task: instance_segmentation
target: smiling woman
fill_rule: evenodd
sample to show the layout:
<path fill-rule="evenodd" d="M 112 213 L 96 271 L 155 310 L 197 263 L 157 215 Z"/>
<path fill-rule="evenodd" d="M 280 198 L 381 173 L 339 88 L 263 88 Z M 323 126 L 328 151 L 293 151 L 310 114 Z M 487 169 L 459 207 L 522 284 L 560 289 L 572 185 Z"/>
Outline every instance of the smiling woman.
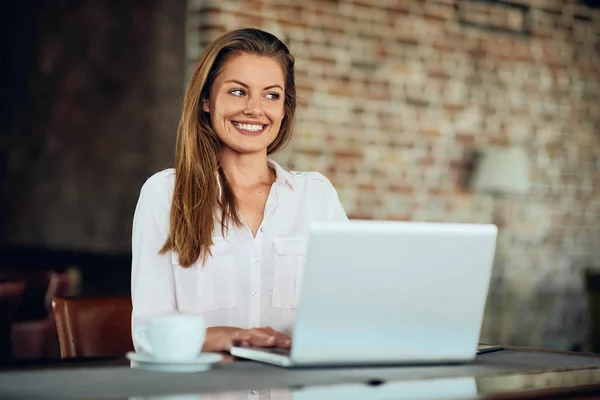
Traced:
<path fill-rule="evenodd" d="M 210 114 L 211 122 L 219 138 L 226 146 L 222 149 L 221 154 L 230 152 L 247 153 L 260 152 L 267 148 L 278 136 L 282 120 L 285 116 L 284 97 L 285 80 L 282 69 L 276 59 L 243 53 L 231 58 L 225 65 L 221 73 L 212 86 L 209 99 L 203 101 L 203 111 Z"/>
<path fill-rule="evenodd" d="M 147 180 L 142 187 L 133 221 L 131 290 L 133 307 L 132 332 L 155 316 L 176 312 L 202 315 L 208 327 L 203 351 L 227 351 L 233 345 L 289 347 L 301 290 L 306 242 L 309 225 L 314 221 L 347 219 L 336 191 L 327 178 L 317 172 L 289 173 L 268 156 L 283 148 L 292 136 L 296 102 L 294 59 L 285 45 L 275 36 L 257 29 L 242 29 L 225 34 L 210 45 L 199 59 L 186 91 L 176 144 L 176 168 L 159 172 Z M 133 344 L 139 349 L 136 337 Z"/>

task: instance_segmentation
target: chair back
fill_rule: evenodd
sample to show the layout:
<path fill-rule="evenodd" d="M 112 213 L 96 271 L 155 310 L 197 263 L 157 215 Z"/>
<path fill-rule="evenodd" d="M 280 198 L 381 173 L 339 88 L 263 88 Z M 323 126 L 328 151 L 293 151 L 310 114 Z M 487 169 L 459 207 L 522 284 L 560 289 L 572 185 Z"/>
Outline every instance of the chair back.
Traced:
<path fill-rule="evenodd" d="M 0 282 L 0 361 L 5 362 L 12 358 L 12 346 L 11 333 L 12 325 L 18 310 L 25 287 L 25 282 L 14 282 L 8 281 L 6 282 Z"/>
<path fill-rule="evenodd" d="M 63 298 L 68 296 L 69 294 L 71 283 L 71 278 L 68 272 L 52 272 L 50 275 L 48 287 L 45 296 L 44 303 L 44 307 L 48 314 L 52 315 L 52 302 L 54 298 Z"/>
<path fill-rule="evenodd" d="M 101 297 L 97 298 L 85 297 L 58 297 L 53 299 L 52 304 L 53 313 L 56 324 L 62 358 L 87 357 L 123 357 L 126 352 L 134 350 L 131 335 L 131 321 L 132 305 L 130 297 Z"/>

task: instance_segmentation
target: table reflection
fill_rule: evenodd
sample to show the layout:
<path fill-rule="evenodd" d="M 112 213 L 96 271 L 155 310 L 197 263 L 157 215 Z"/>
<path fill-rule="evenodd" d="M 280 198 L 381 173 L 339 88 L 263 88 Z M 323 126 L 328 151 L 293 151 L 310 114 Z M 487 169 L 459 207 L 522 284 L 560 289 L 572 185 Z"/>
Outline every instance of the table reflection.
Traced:
<path fill-rule="evenodd" d="M 150 397 L 138 397 L 134 399 L 173 400 L 243 400 L 254 399 L 261 400 L 265 399 L 278 400 L 320 400 L 324 399 L 333 400 L 373 400 L 398 398 L 407 399 L 423 399 L 423 398 L 444 400 L 473 398 L 477 395 L 477 386 L 474 378 L 467 377 L 463 378 L 433 379 L 388 382 L 376 385 L 360 384 L 353 384 L 318 386 L 296 389 L 270 389 L 262 390 L 258 389 L 241 392 L 226 392 L 211 394 Z"/>
<path fill-rule="evenodd" d="M 480 377 L 476 379 L 477 383 L 478 394 L 494 394 L 523 391 L 575 387 L 573 386 L 596 384 L 600 383 L 600 369 L 581 369 L 583 370 L 561 371 L 555 371 L 540 373 L 527 373 Z"/>
<path fill-rule="evenodd" d="M 385 382 L 377 385 L 361 384 L 344 384 L 308 387 L 295 389 L 253 389 L 245 391 L 144 397 L 130 397 L 129 400 L 238 400 L 243 399 L 264 400 L 268 399 L 277 400 L 315 400 L 319 399 L 338 400 L 356 400 L 360 399 L 373 400 L 386 400 L 398 398 L 407 399 L 434 399 L 439 400 L 462 399 L 473 399 L 479 396 L 513 392 L 519 392 L 570 387 L 579 385 L 596 384 L 600 383 L 600 369 L 590 369 L 586 370 L 562 371 L 528 374 L 513 374 L 481 377 L 477 378 L 469 377 Z"/>

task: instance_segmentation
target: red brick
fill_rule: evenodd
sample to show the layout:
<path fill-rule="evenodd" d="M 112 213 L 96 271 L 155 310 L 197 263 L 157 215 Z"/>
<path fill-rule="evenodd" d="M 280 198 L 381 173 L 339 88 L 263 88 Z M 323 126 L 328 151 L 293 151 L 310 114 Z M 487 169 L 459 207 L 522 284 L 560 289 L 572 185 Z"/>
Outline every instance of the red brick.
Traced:
<path fill-rule="evenodd" d="M 422 135 L 426 137 L 432 138 L 436 138 L 440 136 L 441 136 L 439 130 L 435 129 L 422 129 L 418 132 Z"/>
<path fill-rule="evenodd" d="M 448 73 L 442 70 L 429 70 L 428 73 L 429 78 L 436 79 L 447 80 L 451 78 L 451 75 Z"/>
<path fill-rule="evenodd" d="M 336 60 L 331 57 L 329 57 L 313 55 L 308 58 L 311 63 L 332 65 L 336 64 Z"/>
<path fill-rule="evenodd" d="M 339 86 L 335 85 L 337 86 L 332 87 L 327 91 L 330 95 L 342 97 L 353 98 L 355 95 L 353 91 L 349 87 L 345 86 Z"/>
<path fill-rule="evenodd" d="M 460 47 L 461 46 L 456 46 L 452 43 L 449 43 L 445 41 L 443 42 L 436 42 L 432 44 L 432 46 L 436 52 L 441 53 L 449 53 L 457 51 Z"/>
<path fill-rule="evenodd" d="M 239 12 L 233 12 L 231 13 L 234 17 L 237 25 L 242 26 L 257 27 L 261 27 L 265 23 L 265 19 L 261 17 L 256 15 Z"/>
<path fill-rule="evenodd" d="M 414 193 L 414 188 L 413 186 L 408 184 L 404 184 L 392 183 L 389 188 L 391 193 L 398 194 L 406 195 L 410 195 Z"/>
<path fill-rule="evenodd" d="M 465 108 L 465 106 L 460 104 L 455 104 L 447 103 L 443 105 L 443 107 L 444 111 L 448 112 L 450 114 L 454 114 L 462 112 Z"/>
<path fill-rule="evenodd" d="M 475 142 L 475 134 L 471 133 L 457 133 L 456 136 L 456 140 L 466 145 L 472 146 Z"/>
<path fill-rule="evenodd" d="M 364 211 L 360 212 L 355 212 L 348 215 L 348 217 L 351 219 L 362 220 L 372 220 L 373 218 L 372 213 L 369 211 Z"/>
<path fill-rule="evenodd" d="M 341 150 L 334 150 L 333 154 L 335 159 L 342 161 L 361 161 L 363 158 L 363 154 L 359 150 L 349 149 L 343 150 L 339 149 Z"/>
<path fill-rule="evenodd" d="M 490 144 L 502 146 L 508 145 L 510 141 L 506 133 L 503 133 L 505 134 L 492 136 L 490 139 Z"/>
<path fill-rule="evenodd" d="M 250 10 L 254 12 L 258 12 L 262 10 L 262 9 L 266 7 L 266 5 L 264 1 L 256 0 L 241 0 L 240 2 L 243 9 L 248 10 Z"/>
<path fill-rule="evenodd" d="M 417 160 L 417 165 L 420 166 L 432 166 L 436 164 L 436 160 L 434 156 L 428 155 L 429 156 L 422 157 L 418 159 Z"/>
<path fill-rule="evenodd" d="M 282 19 L 278 19 L 277 21 L 278 25 L 282 27 L 284 30 L 287 29 L 306 28 L 306 24 L 300 21 L 294 20 Z"/>
<path fill-rule="evenodd" d="M 305 148 L 296 148 L 294 151 L 295 154 L 299 154 L 314 157 L 322 156 L 324 153 L 323 149 Z"/>
<path fill-rule="evenodd" d="M 358 184 L 357 187 L 360 192 L 375 192 L 376 190 L 376 189 L 375 185 L 371 184 Z"/>
<path fill-rule="evenodd" d="M 311 85 L 300 84 L 296 84 L 296 90 L 299 92 L 307 92 L 311 93 L 314 91 L 314 87 Z"/>
<path fill-rule="evenodd" d="M 412 215 L 404 214 L 391 214 L 387 219 L 387 220 L 394 221 L 412 221 Z"/>

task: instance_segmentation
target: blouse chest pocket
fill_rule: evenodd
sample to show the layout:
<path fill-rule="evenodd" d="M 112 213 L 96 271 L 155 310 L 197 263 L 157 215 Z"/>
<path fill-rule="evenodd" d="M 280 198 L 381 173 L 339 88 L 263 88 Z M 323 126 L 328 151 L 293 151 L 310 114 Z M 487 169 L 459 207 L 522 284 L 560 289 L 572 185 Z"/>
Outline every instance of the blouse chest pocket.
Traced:
<path fill-rule="evenodd" d="M 272 301 L 272 307 L 297 309 L 299 305 L 302 285 L 307 243 L 307 238 L 303 237 L 289 237 L 285 238 L 273 238 L 274 250 L 274 283 Z"/>
<path fill-rule="evenodd" d="M 211 250 L 212 255 L 208 256 L 206 263 L 202 265 L 200 258 L 195 264 L 189 268 L 188 274 L 182 275 L 181 286 L 191 287 L 196 282 L 195 294 L 183 290 L 178 294 L 178 302 L 182 309 L 179 297 L 191 300 L 183 305 L 183 311 L 196 312 L 205 312 L 237 306 L 235 262 L 233 248 L 229 242 L 222 238 L 213 238 L 213 243 Z M 173 252 L 172 262 L 177 267 L 179 263 L 177 255 Z"/>

